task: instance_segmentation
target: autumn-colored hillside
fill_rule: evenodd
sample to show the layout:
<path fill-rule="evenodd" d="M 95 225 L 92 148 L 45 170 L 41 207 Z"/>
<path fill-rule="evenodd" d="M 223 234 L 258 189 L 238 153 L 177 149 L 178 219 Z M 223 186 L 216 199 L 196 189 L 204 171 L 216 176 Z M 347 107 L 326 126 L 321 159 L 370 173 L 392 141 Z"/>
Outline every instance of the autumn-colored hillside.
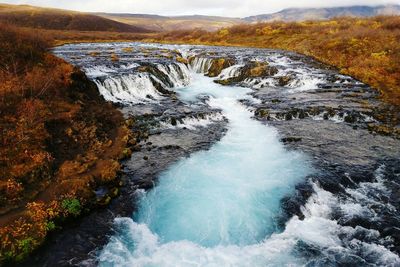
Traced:
<path fill-rule="evenodd" d="M 57 229 L 66 220 L 77 217 L 91 207 L 105 204 L 118 193 L 118 183 L 115 179 L 120 168 L 119 159 L 130 154 L 128 143 L 133 144 L 135 139 L 131 136 L 121 113 L 99 95 L 96 85 L 88 80 L 82 72 L 48 52 L 51 43 L 37 33 L 1 24 L 0 26 L 0 177 L 0 265 L 5 262 L 22 260 L 44 242 L 48 232 Z M 110 192 L 99 199 L 93 191 L 100 186 L 108 187 Z"/>
<path fill-rule="evenodd" d="M 400 107 L 400 16 L 389 16 L 362 19 L 358 18 L 340 18 L 327 21 L 311 21 L 292 23 L 277 22 L 246 25 L 239 25 L 217 31 L 212 33 L 200 30 L 190 31 L 176 31 L 160 34 L 150 41 L 162 42 L 219 45 L 249 46 L 253 47 L 272 48 L 290 50 L 314 57 L 323 62 L 337 67 L 342 73 L 350 75 L 372 86 L 380 91 L 384 100 Z"/>
<path fill-rule="evenodd" d="M 116 32 L 141 33 L 152 32 L 145 28 L 126 24 L 98 16 L 91 14 L 58 9 L 44 8 L 25 5 L 16 5 L 0 4 L 0 22 L 7 23 L 22 27 L 26 27 L 44 29 L 70 31 L 95 31 Z"/>

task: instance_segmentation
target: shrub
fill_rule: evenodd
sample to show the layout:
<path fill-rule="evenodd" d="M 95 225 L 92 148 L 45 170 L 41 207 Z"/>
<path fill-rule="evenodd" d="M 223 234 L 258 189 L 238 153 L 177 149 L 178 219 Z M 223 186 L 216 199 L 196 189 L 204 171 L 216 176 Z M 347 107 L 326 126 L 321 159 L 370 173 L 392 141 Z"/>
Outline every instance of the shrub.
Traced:
<path fill-rule="evenodd" d="M 81 205 L 79 200 L 77 199 L 66 199 L 62 201 L 61 205 L 64 210 L 68 213 L 72 215 L 76 216 L 80 215 L 81 211 Z"/>

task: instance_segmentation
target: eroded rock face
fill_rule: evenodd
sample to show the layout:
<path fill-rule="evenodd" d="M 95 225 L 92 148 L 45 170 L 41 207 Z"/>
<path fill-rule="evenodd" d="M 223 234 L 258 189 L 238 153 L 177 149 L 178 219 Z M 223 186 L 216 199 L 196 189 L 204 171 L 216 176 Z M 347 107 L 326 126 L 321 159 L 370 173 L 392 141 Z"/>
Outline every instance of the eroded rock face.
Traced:
<path fill-rule="evenodd" d="M 217 59 L 213 59 L 210 67 L 208 71 L 208 72 L 207 76 L 212 77 L 216 77 L 221 74 L 222 70 L 234 65 L 235 64 L 235 60 L 230 58 L 221 58 Z"/>
<path fill-rule="evenodd" d="M 221 80 L 215 80 L 215 82 L 224 85 L 230 85 L 242 82 L 247 79 L 250 78 L 264 78 L 272 76 L 278 73 L 278 69 L 274 66 L 270 66 L 267 62 L 253 61 L 249 61 L 251 62 L 247 62 L 244 66 L 239 69 L 239 75 L 225 79 Z"/>

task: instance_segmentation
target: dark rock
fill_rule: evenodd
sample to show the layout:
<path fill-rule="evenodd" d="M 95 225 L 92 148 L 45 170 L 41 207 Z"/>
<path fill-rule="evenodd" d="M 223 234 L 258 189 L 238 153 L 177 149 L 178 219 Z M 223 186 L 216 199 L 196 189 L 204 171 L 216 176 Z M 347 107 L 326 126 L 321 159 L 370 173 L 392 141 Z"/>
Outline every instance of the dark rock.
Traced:
<path fill-rule="evenodd" d="M 299 142 L 303 139 L 299 137 L 284 137 L 286 138 L 281 138 L 281 142 L 286 143 L 295 142 Z"/>
<path fill-rule="evenodd" d="M 172 126 L 176 126 L 177 125 L 177 121 L 175 117 L 171 117 L 171 124 Z"/>

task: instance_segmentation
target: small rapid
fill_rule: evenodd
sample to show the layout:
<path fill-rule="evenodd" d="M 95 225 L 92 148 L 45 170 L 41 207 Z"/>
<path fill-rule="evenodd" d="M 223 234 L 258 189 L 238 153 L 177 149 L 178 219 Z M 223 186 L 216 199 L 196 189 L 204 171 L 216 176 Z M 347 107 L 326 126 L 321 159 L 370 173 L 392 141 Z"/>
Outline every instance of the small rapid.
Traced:
<path fill-rule="evenodd" d="M 102 95 L 108 100 L 118 103 L 148 129 L 151 136 L 127 164 L 129 178 L 135 185 L 156 181 L 155 187 L 147 191 L 133 187 L 129 195 L 138 207 L 131 217 L 115 218 L 114 233 L 106 245 L 93 253 L 96 264 L 103 267 L 120 266 L 382 266 L 400 266 L 398 199 L 400 171 L 398 165 L 399 143 L 387 137 L 372 136 L 362 128 L 368 123 L 377 122 L 365 105 L 359 106 L 360 97 L 369 98 L 373 95 L 367 86 L 352 78 L 322 67 L 315 62 L 287 52 L 257 49 L 129 43 L 67 45 L 57 49 L 59 54 L 82 68 L 97 85 Z M 82 56 L 92 54 L 94 47 L 101 51 L 97 57 Z M 214 72 L 219 65 L 215 62 L 226 63 L 219 73 Z M 121 59 L 117 63 L 110 58 L 115 54 Z"/>
<path fill-rule="evenodd" d="M 255 246 L 279 230 L 277 224 L 281 199 L 294 189 L 295 184 L 303 180 L 312 170 L 305 156 L 299 153 L 286 151 L 280 142 L 276 130 L 252 119 L 252 113 L 237 101 L 245 98 L 252 100 L 248 94 L 250 89 L 238 87 L 225 87 L 212 82 L 214 80 L 192 72 L 192 84 L 177 91 L 180 99 L 188 103 L 197 101 L 197 96 L 209 96 L 208 105 L 220 109 L 229 122 L 228 131 L 224 138 L 209 150 L 198 152 L 180 161 L 171 167 L 159 177 L 159 182 L 156 187 L 142 196 L 137 213 L 131 218 L 120 218 L 117 222 L 121 234 L 113 237 L 100 256 L 101 266 L 192 266 L 191 262 L 202 265 L 228 266 L 224 259 L 241 250 L 250 250 L 249 246 Z M 260 249 L 259 254 L 255 254 L 250 262 L 262 266 L 266 259 L 257 260 L 262 254 Z M 243 264 L 249 260 L 248 256 L 234 265 Z"/>

